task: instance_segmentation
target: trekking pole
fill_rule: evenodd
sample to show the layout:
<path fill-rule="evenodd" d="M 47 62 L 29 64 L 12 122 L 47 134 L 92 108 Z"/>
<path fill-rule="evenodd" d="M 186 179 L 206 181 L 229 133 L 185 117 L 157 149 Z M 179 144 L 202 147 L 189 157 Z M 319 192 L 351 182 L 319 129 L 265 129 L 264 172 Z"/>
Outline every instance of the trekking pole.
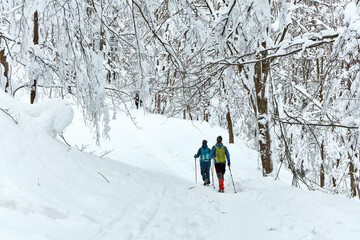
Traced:
<path fill-rule="evenodd" d="M 234 193 L 236 193 L 236 191 L 234 183 L 232 174 L 230 166 L 229 165 L 229 170 L 231 177 L 234 189 Z"/>
<path fill-rule="evenodd" d="M 214 168 L 213 170 L 214 166 L 213 160 L 211 160 L 211 166 L 212 180 L 212 184 L 214 189 L 215 189 L 214 178 Z"/>
<path fill-rule="evenodd" d="M 194 156 L 195 164 L 195 184 L 197 184 L 197 168 L 196 163 L 196 159 Z"/>

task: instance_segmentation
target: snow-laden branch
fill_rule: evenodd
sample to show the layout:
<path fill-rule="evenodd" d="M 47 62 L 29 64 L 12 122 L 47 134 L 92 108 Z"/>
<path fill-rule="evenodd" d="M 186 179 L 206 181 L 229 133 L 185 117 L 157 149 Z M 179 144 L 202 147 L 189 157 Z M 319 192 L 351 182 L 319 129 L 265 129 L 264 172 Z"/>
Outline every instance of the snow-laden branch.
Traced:
<path fill-rule="evenodd" d="M 16 6 L 11 9 L 8 10 L 3 13 L 4 15 L 8 15 L 12 14 L 17 11 L 20 10 L 22 10 L 24 6 L 24 4 L 19 4 L 21 5 Z"/>
<path fill-rule="evenodd" d="M 158 34 L 157 33 L 151 25 L 149 21 L 146 17 L 141 7 L 137 2 L 133 0 L 133 4 L 137 6 L 142 17 L 148 27 L 154 36 L 161 44 L 165 50 L 169 55 L 171 60 L 178 69 L 182 72 L 186 71 L 185 70 L 182 63 L 178 57 L 177 56 L 175 51 L 171 45 Z"/>
<path fill-rule="evenodd" d="M 114 35 L 120 40 L 122 41 L 132 48 L 135 49 L 135 47 L 120 34 L 119 34 L 111 28 L 111 26 L 115 19 L 118 17 L 119 13 L 117 15 L 110 23 L 107 23 L 106 19 L 103 18 L 101 14 L 96 7 L 97 3 L 96 5 L 95 1 L 91 0 L 91 5 L 96 14 L 97 14 L 98 18 L 106 29 Z"/>
<path fill-rule="evenodd" d="M 303 95 L 308 99 L 316 106 L 321 110 L 323 109 L 323 105 L 318 101 L 311 96 L 303 87 L 296 85 L 293 83 L 292 84 L 294 88 L 295 89 Z M 334 117 L 330 115 L 332 114 L 327 113 L 325 114 L 329 121 L 333 122 L 332 119 Z"/>
<path fill-rule="evenodd" d="M 274 120 L 284 124 L 295 125 L 302 125 L 318 127 L 334 127 L 338 128 L 355 129 L 359 129 L 359 127 L 357 126 L 347 126 L 339 124 L 326 123 L 322 123 L 306 122 L 295 122 L 287 119 L 279 118 L 274 118 Z"/>
<path fill-rule="evenodd" d="M 320 109 L 322 109 L 322 104 L 311 96 L 303 87 L 299 86 L 294 83 L 292 83 L 293 87 L 307 98 L 312 102 Z"/>
<path fill-rule="evenodd" d="M 234 66 L 251 64 L 259 62 L 268 60 L 272 61 L 276 58 L 288 56 L 305 50 L 311 48 L 317 47 L 326 44 L 334 42 L 339 35 L 339 33 L 331 31 L 325 31 L 318 33 L 314 33 L 308 34 L 300 38 L 296 38 L 292 40 L 283 41 L 278 45 L 274 47 L 264 49 L 259 51 L 255 51 L 238 56 L 234 56 L 222 59 L 212 62 L 207 64 L 214 64 L 230 66 L 235 65 Z M 266 57 L 262 58 L 258 56 L 262 56 L 266 53 Z M 248 60 L 241 60 L 246 58 L 251 58 Z"/>

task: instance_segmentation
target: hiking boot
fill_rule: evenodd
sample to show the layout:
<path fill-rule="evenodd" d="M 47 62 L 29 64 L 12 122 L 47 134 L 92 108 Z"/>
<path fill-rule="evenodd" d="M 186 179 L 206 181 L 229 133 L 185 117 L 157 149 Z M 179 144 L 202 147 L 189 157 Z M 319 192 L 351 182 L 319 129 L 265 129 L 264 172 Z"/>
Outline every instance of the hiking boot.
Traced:
<path fill-rule="evenodd" d="M 207 179 L 204 181 L 204 185 L 209 185 L 210 183 L 211 182 Z"/>
<path fill-rule="evenodd" d="M 218 193 L 219 192 L 224 193 L 224 189 L 219 189 Z"/>

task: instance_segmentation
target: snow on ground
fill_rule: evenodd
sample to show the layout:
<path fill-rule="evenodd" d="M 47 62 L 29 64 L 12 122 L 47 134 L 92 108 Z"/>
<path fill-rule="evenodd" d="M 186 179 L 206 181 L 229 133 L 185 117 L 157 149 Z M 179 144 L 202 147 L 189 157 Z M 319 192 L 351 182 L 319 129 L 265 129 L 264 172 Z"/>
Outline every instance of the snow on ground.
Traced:
<path fill-rule="evenodd" d="M 166 118 L 154 115 L 146 115 L 140 110 L 132 112 L 139 130 L 125 114 L 118 114 L 117 119 L 111 123 L 111 141 L 103 140 L 101 149 L 94 145 L 91 132 L 85 127 L 77 111 L 72 124 L 64 132 L 65 139 L 72 145 L 80 148 L 84 145 L 90 145 L 85 149 L 100 154 L 113 150 L 103 158 L 67 146 L 59 138 L 52 138 L 52 130 L 59 129 L 72 117 L 68 105 L 60 100 L 53 100 L 51 111 L 45 107 L 22 105 L 0 91 L 0 239 L 13 240 L 82 240 L 163 239 L 230 239 L 319 240 L 358 239 L 360 232 L 360 202 L 343 197 L 299 190 L 279 181 L 261 177 L 260 171 L 256 169 L 257 154 L 240 143 L 228 145 L 231 156 L 233 176 L 238 193 L 234 193 L 228 169 L 225 178 L 225 193 L 221 194 L 209 187 L 202 186 L 199 174 L 195 186 L 194 155 L 200 146 L 203 139 L 207 139 L 210 146 L 215 142 L 216 136 L 221 135 L 226 139 L 226 130 L 219 128 L 212 128 L 205 123 Z M 38 117 L 45 112 L 47 117 Z M 11 119 L 9 113 L 18 123 Z"/>

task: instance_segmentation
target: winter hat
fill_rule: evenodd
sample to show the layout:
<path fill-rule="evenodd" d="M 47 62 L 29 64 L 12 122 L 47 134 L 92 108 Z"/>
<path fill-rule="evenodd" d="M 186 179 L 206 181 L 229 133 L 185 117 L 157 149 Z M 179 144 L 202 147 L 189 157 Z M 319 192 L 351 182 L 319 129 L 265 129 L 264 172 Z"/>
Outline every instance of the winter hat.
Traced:
<path fill-rule="evenodd" d="M 207 145 L 207 140 L 203 140 L 202 143 L 202 145 Z"/>
<path fill-rule="evenodd" d="M 217 143 L 221 143 L 222 142 L 222 138 L 223 137 L 219 136 L 217 138 Z"/>

